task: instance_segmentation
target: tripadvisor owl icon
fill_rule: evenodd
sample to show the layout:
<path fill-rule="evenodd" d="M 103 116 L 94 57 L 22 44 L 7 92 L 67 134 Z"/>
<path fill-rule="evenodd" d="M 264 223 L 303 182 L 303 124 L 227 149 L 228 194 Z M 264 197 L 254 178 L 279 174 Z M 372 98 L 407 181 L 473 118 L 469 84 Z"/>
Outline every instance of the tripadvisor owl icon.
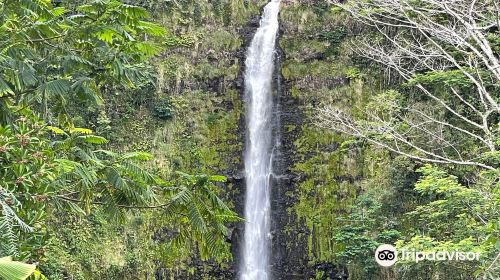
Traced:
<path fill-rule="evenodd" d="M 375 259 L 378 264 L 385 267 L 389 267 L 393 265 L 397 260 L 397 251 L 395 247 L 391 245 L 387 244 L 383 244 L 379 246 L 375 252 Z"/>

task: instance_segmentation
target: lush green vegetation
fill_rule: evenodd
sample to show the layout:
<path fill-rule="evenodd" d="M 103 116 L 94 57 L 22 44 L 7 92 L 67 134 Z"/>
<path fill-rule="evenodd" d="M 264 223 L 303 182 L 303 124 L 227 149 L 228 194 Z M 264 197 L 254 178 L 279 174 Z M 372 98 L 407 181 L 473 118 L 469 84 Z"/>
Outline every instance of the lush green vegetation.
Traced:
<path fill-rule="evenodd" d="M 80 279 L 234 279 L 231 233 L 240 221 L 233 209 L 241 208 L 241 173 L 244 135 L 241 69 L 246 44 L 251 38 L 260 9 L 268 1 L 224 0 L 211 1 L 25 0 L 0 0 L 0 279 Z M 284 112 L 294 112 L 297 117 L 283 118 L 282 140 L 290 143 L 287 174 L 292 179 L 280 204 L 287 204 L 283 247 L 293 261 L 283 267 L 283 279 L 293 274 L 300 279 L 331 279 L 342 274 L 352 279 L 494 279 L 500 275 L 500 212 L 498 134 L 499 69 L 493 63 L 499 56 L 498 8 L 493 1 L 477 1 L 479 39 L 467 38 L 455 44 L 462 32 L 417 32 L 419 28 L 455 28 L 464 24 L 448 11 L 425 14 L 442 8 L 434 0 L 402 1 L 404 13 L 392 13 L 392 0 L 352 1 L 339 5 L 326 1 L 283 1 L 279 45 L 284 56 L 281 66 Z M 480 261 L 440 262 L 399 262 L 391 268 L 380 268 L 373 258 L 374 250 L 382 243 L 396 244 L 399 249 L 479 251 Z M 395 21 L 406 21 L 421 27 L 393 26 Z M 492 53 L 482 57 L 481 41 Z M 377 8 L 368 5 L 379 1 Z"/>
<path fill-rule="evenodd" d="M 92 237 L 83 235 L 81 241 L 76 237 L 95 226 L 91 223 L 106 224 L 108 228 L 122 228 L 135 216 L 144 220 L 139 213 L 150 211 L 157 213 L 163 220 L 157 224 L 167 224 L 173 233 L 156 255 L 173 250 L 176 254 L 193 249 L 202 259 L 229 260 L 226 223 L 240 220 L 219 197 L 217 184 L 225 182 L 225 177 L 167 172 L 163 169 L 147 163 L 153 159 L 152 154 L 142 151 L 120 152 L 113 148 L 113 143 L 89 129 L 77 127 L 85 125 L 98 114 L 96 130 L 106 132 L 106 117 L 101 116 L 104 108 L 122 101 L 121 95 L 130 96 L 137 100 L 154 90 L 157 83 L 155 69 L 148 65 L 151 58 L 163 50 L 169 37 L 163 27 L 152 22 L 148 13 L 144 8 L 115 1 L 91 1 L 74 5 L 28 0 L 24 1 L 4 1 L 0 4 L 2 44 L 0 82 L 2 114 L 1 135 L 1 170 L 0 203 L 2 211 L 0 226 L 0 255 L 13 257 L 26 262 L 40 262 L 40 268 L 49 279 L 87 279 L 91 277 L 118 278 L 126 272 L 110 272 L 100 276 L 93 266 L 83 270 L 65 262 L 64 256 L 69 256 L 73 250 L 89 250 L 77 242 L 88 243 Z M 147 240 L 153 232 L 146 232 L 141 241 Z M 87 255 L 80 261 L 89 262 L 93 256 Z M 7 274 L 1 274 L 8 279 L 18 279 Z M 144 257 L 150 264 L 152 259 Z M 131 258 L 132 263 L 140 262 Z M 104 244 L 96 244 L 96 249 Z"/>
<path fill-rule="evenodd" d="M 456 19 L 443 9 L 439 19 L 425 13 L 430 6 L 440 11 L 440 1 L 368 1 L 348 1 L 344 4 L 325 7 L 320 4 L 290 4 L 283 9 L 282 16 L 286 29 L 280 43 L 287 56 L 282 72 L 307 119 L 300 127 L 290 126 L 295 137 L 295 165 L 292 170 L 301 178 L 298 188 L 288 192 L 289 197 L 299 199 L 293 210 L 309 231 L 297 240 L 307 240 L 310 264 L 327 263 L 335 264 L 353 279 L 472 279 L 479 278 L 494 279 L 498 277 L 499 222 L 497 148 L 498 130 L 498 110 L 489 108 L 498 108 L 499 87 L 495 71 L 480 63 L 476 63 L 473 75 L 467 76 L 472 68 L 460 53 L 470 53 L 474 45 L 454 45 L 449 37 L 438 38 L 439 27 L 449 31 L 459 27 L 446 25 Z M 456 250 L 480 252 L 481 261 L 456 264 L 448 262 L 399 262 L 390 269 L 379 267 L 373 257 L 374 250 L 383 243 L 396 244 L 399 249 L 414 249 L 423 251 Z M 457 64 L 444 71 L 434 65 L 423 63 L 424 56 L 435 50 Z M 481 30 L 496 54 L 497 29 Z M 467 120 L 478 121 L 484 109 L 484 130 L 471 129 Z M 481 105 L 480 92 L 491 93 L 496 101 L 489 105 Z M 301 225 L 294 222 L 287 227 L 288 233 L 301 232 Z M 330 272 L 320 268 L 314 277 L 326 280 Z M 478 7 L 477 13 L 494 22 L 495 17 Z M 490 140 L 476 142 L 475 134 L 482 135 Z M 440 23 L 434 31 L 430 27 L 433 20 Z M 417 28 L 430 28 L 418 35 Z M 460 10 L 457 1 L 450 9 Z M 297 241 L 290 239 L 289 246 L 296 246 Z"/>

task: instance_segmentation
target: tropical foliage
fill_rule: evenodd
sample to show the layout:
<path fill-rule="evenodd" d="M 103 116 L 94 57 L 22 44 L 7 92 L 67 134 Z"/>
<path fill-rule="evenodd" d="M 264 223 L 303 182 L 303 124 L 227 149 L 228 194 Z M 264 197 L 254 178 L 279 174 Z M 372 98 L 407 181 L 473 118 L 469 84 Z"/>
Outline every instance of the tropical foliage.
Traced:
<path fill-rule="evenodd" d="M 151 69 L 145 64 L 146 60 L 161 51 L 161 46 L 153 40 L 143 40 L 148 37 L 153 38 L 165 34 L 165 30 L 158 25 L 147 21 L 148 13 L 142 8 L 112 0 L 102 1 L 92 1 L 81 5 L 70 7 L 59 5 L 55 6 L 48 0 L 37 1 L 28 0 L 24 1 L 3 1 L 0 6 L 1 16 L 1 45 L 2 53 L 0 57 L 1 69 L 0 91 L 2 98 L 3 120 L 7 122 L 9 105 L 17 105 L 21 106 L 36 105 L 46 121 L 57 121 L 62 124 L 70 124 L 68 105 L 86 101 L 86 106 L 102 105 L 104 94 L 132 87 L 137 88 L 153 81 Z"/>
<path fill-rule="evenodd" d="M 241 173 L 244 136 L 241 70 L 245 51 L 265 0 L 197 0 L 0 0 L 0 279 L 230 279 L 236 278 L 234 261 L 243 223 L 231 209 L 241 209 L 243 182 Z M 499 6 L 495 1 L 438 0 L 282 1 L 279 44 L 281 148 L 279 162 L 286 174 L 279 177 L 281 188 L 274 193 L 273 249 L 284 257 L 272 267 L 285 278 L 295 274 L 302 279 L 498 279 L 500 263 L 498 98 Z M 384 242 L 408 250 L 462 250 L 480 253 L 479 261 L 441 262 L 398 261 L 391 269 L 378 266 L 372 254 Z"/>
<path fill-rule="evenodd" d="M 392 161 L 389 168 L 396 169 L 397 176 L 386 177 L 394 172 L 375 174 L 365 184 L 366 192 L 358 198 L 349 215 L 334 237 L 341 249 L 336 255 L 338 262 L 349 266 L 352 275 L 360 279 L 374 274 L 381 279 L 399 278 L 426 279 L 446 277 L 450 279 L 465 279 L 481 277 L 494 279 L 498 273 L 498 249 L 500 245 L 498 190 L 498 104 L 500 75 L 496 66 L 499 62 L 495 43 L 498 39 L 498 5 L 490 1 L 381 1 L 331 1 L 365 28 L 352 36 L 346 46 L 353 54 L 373 63 L 373 67 L 389 73 L 385 85 L 350 108 L 341 103 L 327 103 L 320 111 L 316 122 L 322 127 L 353 137 L 345 142 L 363 148 L 366 153 L 381 148 L 400 158 L 411 159 L 413 163 L 401 166 Z M 377 246 L 384 243 L 396 243 L 400 248 L 424 251 L 435 250 L 453 251 L 458 250 L 480 252 L 480 261 L 460 264 L 460 269 L 449 263 L 420 263 L 402 262 L 392 271 L 380 270 L 373 260 L 365 261 Z M 409 169 L 419 177 L 406 191 L 398 178 Z M 397 204 L 400 208 L 385 207 L 384 203 Z M 387 190 L 377 192 L 383 185 Z"/>
<path fill-rule="evenodd" d="M 162 37 L 166 32 L 164 28 L 148 20 L 150 14 L 143 8 L 113 0 L 72 3 L 27 0 L 23 1 L 1 1 L 0 6 L 0 101 L 1 105 L 0 138 L 0 162 L 2 166 L 0 173 L 0 256 L 9 256 L 32 263 L 45 260 L 52 238 L 47 223 L 60 213 L 85 219 L 97 210 L 116 224 L 122 223 L 129 212 L 136 211 L 161 211 L 166 218 L 177 221 L 171 225 L 177 236 L 169 242 L 179 247 L 196 248 L 202 258 L 229 259 L 225 223 L 240 220 L 218 196 L 217 184 L 223 183 L 226 179 L 221 176 L 195 175 L 182 174 L 166 179 L 159 170 L 148 167 L 147 162 L 152 160 L 152 155 L 145 152 L 117 152 L 107 149 L 109 142 L 106 138 L 96 135 L 89 129 L 76 127 L 75 122 L 81 122 L 81 107 L 104 107 L 107 95 L 116 96 L 121 92 L 153 87 L 156 81 L 154 70 L 148 63 L 149 59 L 162 51 Z M 10 257 L 1 258 L 0 275 L 2 279 L 24 279 L 34 272 L 35 266 L 11 261 Z M 44 277 L 36 271 L 32 278 L 39 279 Z"/>

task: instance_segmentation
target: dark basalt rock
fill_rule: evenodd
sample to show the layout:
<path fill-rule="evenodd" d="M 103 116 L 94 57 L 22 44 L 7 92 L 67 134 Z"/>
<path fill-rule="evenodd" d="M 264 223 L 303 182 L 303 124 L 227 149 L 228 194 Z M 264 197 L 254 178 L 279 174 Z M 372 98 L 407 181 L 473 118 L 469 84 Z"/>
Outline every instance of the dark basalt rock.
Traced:
<path fill-rule="evenodd" d="M 166 227 L 164 227 L 154 232 L 154 233 L 151 238 L 154 241 L 159 243 L 163 242 L 167 242 L 171 240 L 176 237 L 179 233 L 178 231 L 172 230 Z"/>
<path fill-rule="evenodd" d="M 275 128 L 278 139 L 278 156 L 274 157 L 273 169 L 275 174 L 275 183 L 272 187 L 272 225 L 273 239 L 272 250 L 273 256 L 272 263 L 274 280 L 294 280 L 315 279 L 317 273 L 322 272 L 323 279 L 347 279 L 347 275 L 341 269 L 330 263 L 311 265 L 308 256 L 308 248 L 307 237 L 309 233 L 307 227 L 298 220 L 294 213 L 290 214 L 287 210 L 297 202 L 297 197 L 287 196 L 286 193 L 295 191 L 301 181 L 300 177 L 291 170 L 295 163 L 294 154 L 294 143 L 301 134 L 295 129 L 291 131 L 284 129 L 288 126 L 301 127 L 305 118 L 299 106 L 299 102 L 290 93 L 290 83 L 285 82 L 281 74 L 280 64 L 285 58 L 285 53 L 279 47 L 277 51 L 275 82 L 275 89 L 278 94 L 275 101 L 277 108 L 277 114 L 276 119 L 280 121 Z M 293 225 L 293 231 L 286 231 L 285 227 Z M 338 149 L 336 145 L 331 147 L 332 150 Z M 284 30 L 281 25 L 280 35 Z M 335 81 L 336 85 L 343 81 Z"/>
<path fill-rule="evenodd" d="M 310 277 L 314 279 L 329 280 L 343 280 L 348 279 L 348 278 L 347 274 L 343 271 L 339 271 L 337 267 L 334 264 L 330 263 L 321 263 L 314 265 L 314 274 L 310 276 Z M 321 274 L 321 278 L 317 278 L 320 276 Z"/>
<path fill-rule="evenodd" d="M 289 169 L 293 166 L 293 152 L 294 148 L 293 144 L 297 136 L 297 133 L 284 129 L 288 125 L 301 126 L 303 118 L 297 102 L 289 93 L 289 87 L 281 82 L 284 80 L 281 74 L 281 62 L 284 61 L 285 55 L 283 51 L 278 47 L 277 52 L 275 78 L 274 76 L 276 96 L 275 98 L 276 110 L 276 122 L 275 133 L 278 141 L 277 148 L 277 156 L 274 157 L 273 170 L 276 175 L 275 183 L 272 187 L 272 229 L 273 233 L 272 254 L 272 259 L 273 275 L 274 279 L 306 279 L 305 275 L 308 270 L 307 265 L 307 241 L 303 238 L 299 238 L 297 232 L 288 232 L 284 230 L 287 225 L 291 223 L 299 223 L 294 215 L 289 215 L 287 209 L 295 204 L 295 199 L 289 196 L 285 195 L 288 191 L 294 190 L 297 186 L 294 173 Z M 280 36 L 283 30 L 282 27 L 280 27 Z"/>

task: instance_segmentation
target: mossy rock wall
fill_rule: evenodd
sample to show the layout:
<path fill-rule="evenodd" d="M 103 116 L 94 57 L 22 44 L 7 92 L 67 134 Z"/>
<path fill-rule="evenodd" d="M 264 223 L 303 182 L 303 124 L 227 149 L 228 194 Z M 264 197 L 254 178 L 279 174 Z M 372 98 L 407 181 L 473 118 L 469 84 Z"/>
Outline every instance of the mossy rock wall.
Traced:
<path fill-rule="evenodd" d="M 354 141 L 330 130 L 321 128 L 316 125 L 318 112 L 324 105 L 333 104 L 349 109 L 356 115 L 356 107 L 364 103 L 370 95 L 380 91 L 382 80 L 372 65 L 365 65 L 352 59 L 354 55 L 349 48 L 350 40 L 358 33 L 360 26 L 348 19 L 345 14 L 322 1 L 286 1 L 280 14 L 281 26 L 281 34 L 279 44 L 284 56 L 281 67 L 283 81 L 282 106 L 282 145 L 287 177 L 280 185 L 280 190 L 274 219 L 277 223 L 275 234 L 275 246 L 278 279 L 341 279 L 349 277 L 347 268 L 338 265 L 336 255 L 339 249 L 333 238 L 336 230 L 340 227 L 359 194 L 365 191 L 366 183 L 387 167 L 388 154 L 384 151 L 376 148 L 365 149 L 365 144 Z"/>
<path fill-rule="evenodd" d="M 315 125 L 316 110 L 325 104 L 334 103 L 353 109 L 381 87 L 380 79 L 370 72 L 372 68 L 352 61 L 348 43 L 359 27 L 323 1 L 283 1 L 279 45 L 279 66 L 277 80 L 280 84 L 281 158 L 276 164 L 283 176 L 273 191 L 273 257 L 275 279 L 339 279 L 346 277 L 346 269 L 337 265 L 336 258 L 337 245 L 332 240 L 332 236 L 356 198 L 366 187 L 366 182 L 383 170 L 387 157 L 386 153 L 377 149 L 364 149 L 363 143 L 358 143 Z M 142 1 L 169 31 L 164 43 L 168 50 L 151 64 L 158 70 L 158 87 L 140 95 L 124 95 L 115 106 L 109 106 L 96 113 L 95 130 L 113 140 L 118 150 L 142 150 L 154 153 L 153 167 L 168 177 L 174 172 L 221 174 L 228 176 L 228 183 L 221 186 L 220 193 L 238 213 L 242 213 L 243 191 L 242 159 L 244 143 L 243 65 L 247 46 L 258 26 L 261 9 L 267 1 L 261 0 L 207 1 L 182 0 L 178 1 Z M 169 221 L 162 219 L 161 213 L 134 214 L 129 215 L 126 225 L 118 228 L 98 216 L 85 223 L 70 221 L 75 225 L 52 241 L 63 253 L 53 256 L 54 266 L 62 272 L 53 279 L 63 279 L 66 272 L 76 275 L 74 279 L 121 279 L 125 274 L 131 279 L 232 279 L 236 278 L 236 264 L 230 260 L 221 264 L 197 259 L 195 249 L 173 250 L 162 242 L 169 234 Z M 230 225 L 233 232 L 227 241 L 232 243 L 234 258 L 239 257 L 237 245 L 241 237 L 241 225 Z M 89 245 L 94 244 L 116 244 L 116 249 L 93 254 L 88 250 L 100 250 Z M 65 236 L 76 237 L 70 241 Z"/>

